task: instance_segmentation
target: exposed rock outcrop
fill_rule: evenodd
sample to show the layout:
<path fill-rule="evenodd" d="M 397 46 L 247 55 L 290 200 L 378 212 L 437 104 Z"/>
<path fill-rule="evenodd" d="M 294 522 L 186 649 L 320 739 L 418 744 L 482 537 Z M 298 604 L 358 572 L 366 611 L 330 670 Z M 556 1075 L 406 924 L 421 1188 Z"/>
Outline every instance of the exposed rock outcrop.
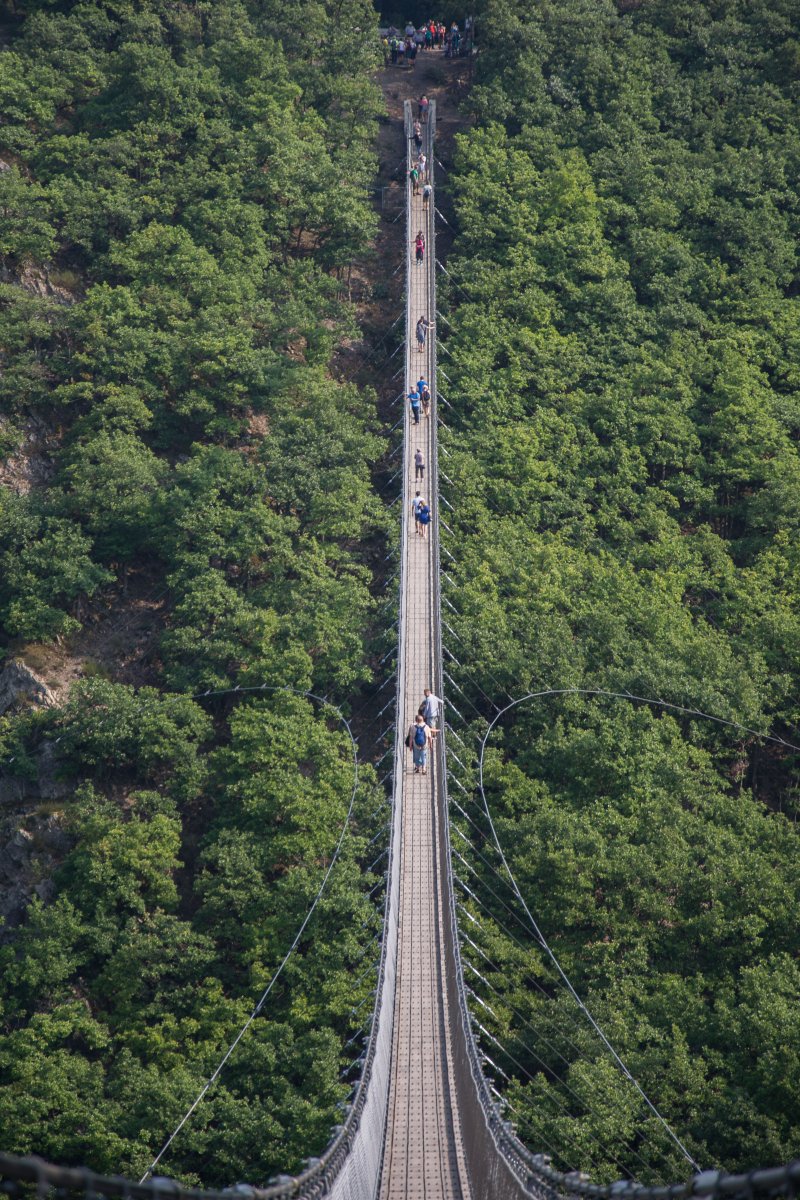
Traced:
<path fill-rule="evenodd" d="M 14 659 L 5 664 L 0 674 L 0 715 L 10 708 L 26 702 L 45 707 L 57 706 L 57 701 L 53 693 L 44 681 L 21 660 Z"/>
<path fill-rule="evenodd" d="M 0 485 L 6 487 L 20 495 L 29 493 L 33 488 L 46 484 L 54 474 L 53 456 L 59 446 L 59 439 L 43 420 L 31 414 L 21 423 L 18 448 L 8 455 L 0 464 Z M 0 417 L 0 438 L 4 435 L 10 423 Z"/>
<path fill-rule="evenodd" d="M 70 840 L 57 816 L 52 814 L 43 819 L 40 815 L 13 815 L 0 823 L 0 945 L 12 938 L 14 929 L 24 917 L 24 913 L 34 896 L 46 902 L 52 899 L 54 894 L 52 875 L 56 867 L 70 848 Z"/>

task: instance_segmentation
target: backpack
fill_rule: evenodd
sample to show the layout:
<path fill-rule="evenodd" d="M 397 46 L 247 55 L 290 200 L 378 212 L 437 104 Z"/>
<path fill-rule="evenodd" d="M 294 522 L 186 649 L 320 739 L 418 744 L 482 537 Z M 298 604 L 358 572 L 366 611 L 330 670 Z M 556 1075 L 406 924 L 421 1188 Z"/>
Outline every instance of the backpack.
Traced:
<path fill-rule="evenodd" d="M 426 744 L 427 738 L 427 733 L 424 726 L 420 725 L 416 725 L 414 732 L 414 742 L 417 747 L 422 747 Z"/>

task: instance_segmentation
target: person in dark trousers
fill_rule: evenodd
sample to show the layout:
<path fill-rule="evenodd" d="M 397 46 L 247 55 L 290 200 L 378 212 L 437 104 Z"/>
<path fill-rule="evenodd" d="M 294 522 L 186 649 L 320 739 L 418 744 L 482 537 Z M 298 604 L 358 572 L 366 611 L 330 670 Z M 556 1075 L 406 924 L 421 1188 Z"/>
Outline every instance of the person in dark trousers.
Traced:
<path fill-rule="evenodd" d="M 425 243 L 425 239 L 421 229 L 416 236 L 415 243 L 415 252 L 416 262 L 419 266 L 424 262 Z"/>
<path fill-rule="evenodd" d="M 419 394 L 415 389 L 408 396 L 413 417 L 415 424 L 419 424 L 420 416 L 420 406 L 421 402 Z"/>
<path fill-rule="evenodd" d="M 420 389 L 420 395 L 422 410 L 426 419 L 430 417 L 431 394 L 429 389 L 426 384 L 424 387 Z"/>
<path fill-rule="evenodd" d="M 414 458 L 415 468 L 415 480 L 424 480 L 424 472 L 425 466 L 423 453 L 420 448 L 417 448 Z"/>

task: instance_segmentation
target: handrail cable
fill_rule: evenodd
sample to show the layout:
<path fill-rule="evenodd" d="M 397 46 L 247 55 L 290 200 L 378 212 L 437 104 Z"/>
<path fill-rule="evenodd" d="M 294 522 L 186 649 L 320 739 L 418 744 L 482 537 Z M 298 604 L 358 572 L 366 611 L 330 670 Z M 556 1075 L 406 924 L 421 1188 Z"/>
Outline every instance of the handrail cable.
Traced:
<path fill-rule="evenodd" d="M 545 1034 L 513 1006 L 507 995 L 494 986 L 490 981 L 479 975 L 482 980 L 525 1025 L 568 1067 L 570 1062 L 553 1044 Z M 587 1098 L 583 1096 L 567 1081 L 559 1079 L 555 1071 L 542 1060 L 533 1048 L 523 1041 L 518 1033 L 509 1031 L 511 1036 L 527 1049 L 542 1066 L 544 1070 L 554 1076 L 558 1085 L 568 1092 L 593 1116 L 599 1115 Z M 467 888 L 454 872 L 454 878 L 490 919 L 521 949 L 525 949 L 524 945 L 492 911 L 480 897 Z M 560 1036 L 577 1055 L 581 1055 L 582 1051 L 565 1031 L 556 1022 L 555 1018 L 545 1015 L 545 1027 L 551 1036 Z M 646 1162 L 633 1144 L 619 1137 L 618 1142 L 636 1158 L 646 1168 L 653 1166 Z M 548 1000 L 552 999 L 538 981 L 526 971 L 523 978 L 528 981 Z M 489 885 L 482 882 L 503 907 L 525 928 L 521 920 L 497 895 Z M 605 1147 L 605 1152 L 624 1174 L 630 1172 L 609 1148 Z M 476 946 L 479 954 L 502 976 L 503 972 L 485 953 L 480 946 Z M 474 867 L 456 851 L 457 856 L 477 879 L 481 879 Z M 657 1147 L 653 1147 L 661 1158 L 668 1162 L 662 1150 Z M 563 1100 L 554 1093 L 552 1097 L 564 1106 Z M 589 1135 L 596 1143 L 597 1137 L 590 1130 Z M 498 879 L 502 879 L 495 868 L 491 868 Z M 463 959 L 470 967 L 469 958 Z M 471 939 L 466 939 L 471 945 L 475 946 Z M 508 886 L 508 880 L 502 881 Z"/>
<path fill-rule="evenodd" d="M 594 695 L 644 703 L 688 715 L 707 719 L 798 751 L 799 747 L 775 735 L 764 734 L 735 721 L 671 702 L 598 688 L 545 689 L 526 694 L 502 708 L 492 719 L 481 741 L 479 760 L 479 791 L 493 840 L 517 898 L 527 916 L 538 942 L 548 956 L 572 997 L 613 1058 L 624 1075 L 633 1085 L 671 1139 L 689 1163 L 699 1172 L 700 1167 L 678 1136 L 629 1070 L 601 1027 L 575 989 L 530 910 L 511 870 L 500 842 L 487 800 L 484 782 L 484 760 L 487 741 L 496 724 L 511 709 L 526 701 L 557 695 Z"/>
<path fill-rule="evenodd" d="M 219 1076 L 236 1048 L 260 1012 L 273 987 L 296 948 L 324 892 L 329 879 L 341 852 L 352 815 L 359 782 L 359 770 L 357 746 L 349 723 L 337 706 L 312 692 L 281 686 L 270 687 L 263 685 L 257 688 L 237 689 L 233 691 L 286 691 L 309 697 L 335 711 L 347 732 L 351 745 L 353 756 L 354 777 L 348 809 L 334 852 L 315 897 L 292 942 L 248 1018 L 226 1050 L 221 1060 L 138 1182 L 142 1185 L 152 1173 L 176 1137 L 189 1120 Z"/>

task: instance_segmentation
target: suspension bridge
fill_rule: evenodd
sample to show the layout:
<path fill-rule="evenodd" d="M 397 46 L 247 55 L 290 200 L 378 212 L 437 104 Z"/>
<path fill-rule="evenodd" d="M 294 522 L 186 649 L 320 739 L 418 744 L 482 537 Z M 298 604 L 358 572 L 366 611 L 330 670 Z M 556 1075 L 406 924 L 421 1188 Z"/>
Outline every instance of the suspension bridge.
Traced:
<path fill-rule="evenodd" d="M 407 180 L 415 153 L 411 104 L 406 100 L 404 119 L 406 155 L 406 324 L 403 402 L 422 374 L 428 381 L 432 398 L 429 416 L 405 415 L 393 797 L 382 950 L 375 1004 L 362 1073 L 349 1109 L 324 1153 L 297 1176 L 282 1176 L 262 1187 L 239 1184 L 224 1193 L 188 1188 L 169 1178 L 154 1176 L 139 1182 L 0 1153 L 0 1187 L 9 1196 L 123 1197 L 127 1200 L 230 1200 L 232 1193 L 254 1200 L 332 1196 L 337 1200 L 544 1200 L 570 1196 L 612 1200 L 678 1200 L 691 1196 L 723 1197 L 794 1196 L 800 1191 L 800 1162 L 737 1176 L 706 1170 L 674 1184 L 648 1188 L 629 1180 L 599 1186 L 580 1173 L 562 1174 L 552 1168 L 547 1157 L 525 1148 L 495 1102 L 474 1036 L 463 977 L 453 885 L 447 786 L 447 735 L 444 721 L 435 741 L 427 774 L 413 773 L 404 740 L 426 687 L 443 697 L 439 536 L 437 339 L 433 329 L 420 350 L 415 333 L 418 319 L 436 320 L 435 141 L 436 107 L 433 101 L 422 136 L 432 194 L 426 203 Z M 410 499 L 417 487 L 431 503 L 430 536 L 420 537 L 414 526 Z M 427 240 L 423 262 L 415 262 L 414 239 L 419 230 Z M 422 480 L 416 481 L 415 456 L 421 450 L 426 468 Z"/>

